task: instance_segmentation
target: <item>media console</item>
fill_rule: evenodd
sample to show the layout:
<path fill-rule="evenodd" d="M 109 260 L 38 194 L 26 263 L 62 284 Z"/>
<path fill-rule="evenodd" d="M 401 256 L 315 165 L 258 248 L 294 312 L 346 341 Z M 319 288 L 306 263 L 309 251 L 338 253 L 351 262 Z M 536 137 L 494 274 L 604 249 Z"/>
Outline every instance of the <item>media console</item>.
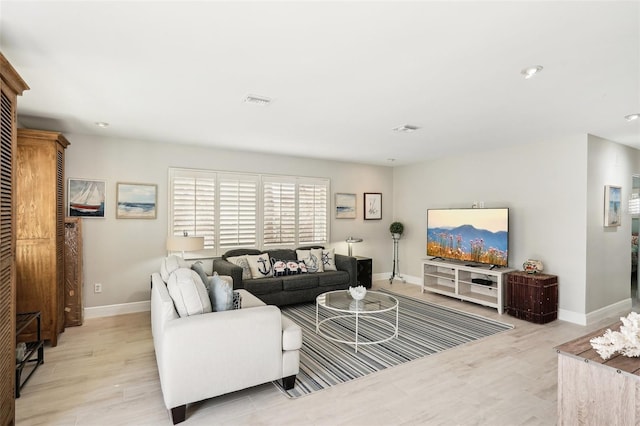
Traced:
<path fill-rule="evenodd" d="M 505 274 L 515 270 L 506 268 L 493 269 L 489 266 L 474 266 L 448 261 L 422 259 L 422 273 L 423 277 L 422 292 L 427 291 L 495 308 L 502 314 L 504 310 L 505 295 L 504 290 Z"/>

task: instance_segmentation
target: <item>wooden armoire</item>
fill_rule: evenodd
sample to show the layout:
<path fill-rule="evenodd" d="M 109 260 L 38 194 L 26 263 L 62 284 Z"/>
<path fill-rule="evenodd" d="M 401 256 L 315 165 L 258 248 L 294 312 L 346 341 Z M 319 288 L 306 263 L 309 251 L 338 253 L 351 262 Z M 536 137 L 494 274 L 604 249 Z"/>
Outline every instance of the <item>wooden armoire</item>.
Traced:
<path fill-rule="evenodd" d="M 23 129 L 18 129 L 16 164 L 16 190 L 15 194 L 16 210 L 16 268 L 17 308 L 18 312 L 40 311 L 42 339 L 50 341 L 52 346 L 56 346 L 58 334 L 64 331 L 65 316 L 64 265 L 65 231 L 64 192 L 64 150 L 70 144 L 63 135 L 57 132 Z"/>
<path fill-rule="evenodd" d="M 0 409 L 0 425 L 5 426 L 15 424 L 15 377 L 16 301 L 15 278 L 15 208 L 14 197 L 16 140 L 17 136 L 17 97 L 29 88 L 1 52 L 0 55 Z"/>

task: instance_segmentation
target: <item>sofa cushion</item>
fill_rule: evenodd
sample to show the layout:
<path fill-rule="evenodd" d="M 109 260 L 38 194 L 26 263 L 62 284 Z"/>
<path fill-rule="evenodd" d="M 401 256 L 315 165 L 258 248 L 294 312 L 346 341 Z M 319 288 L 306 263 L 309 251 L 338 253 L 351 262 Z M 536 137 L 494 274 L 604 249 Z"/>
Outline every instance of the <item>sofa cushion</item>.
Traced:
<path fill-rule="evenodd" d="M 269 249 L 271 250 L 266 250 L 265 253 L 269 254 L 270 257 L 278 259 L 287 261 L 288 260 L 297 260 L 297 256 L 295 251 L 291 249 Z"/>
<path fill-rule="evenodd" d="M 204 284 L 196 272 L 187 268 L 179 268 L 170 274 L 167 285 L 167 288 L 179 315 L 183 317 L 205 313 L 212 311 L 210 300 Z"/>
<path fill-rule="evenodd" d="M 321 259 L 322 259 L 323 270 L 326 271 L 337 271 L 337 268 L 335 262 L 335 253 L 334 249 L 328 249 L 330 250 L 323 249 L 322 251 L 322 255 Z"/>
<path fill-rule="evenodd" d="M 344 271 L 329 271 L 322 274 L 317 274 L 318 280 L 318 284 L 320 287 L 340 285 L 345 284 L 345 285 L 349 284 L 350 277 L 348 272 Z"/>
<path fill-rule="evenodd" d="M 233 289 L 231 285 L 220 277 L 216 272 L 210 279 L 209 290 L 209 298 L 210 296 L 213 311 L 218 312 L 233 309 Z"/>
<path fill-rule="evenodd" d="M 254 279 L 243 281 L 244 288 L 251 293 L 257 295 L 275 293 L 282 291 L 283 287 L 282 280 L 283 282 L 283 277 L 272 277 L 268 278 Z"/>
<path fill-rule="evenodd" d="M 237 291 L 233 291 L 233 309 L 241 309 L 242 305 L 242 295 Z"/>
<path fill-rule="evenodd" d="M 243 255 L 241 256 L 227 257 L 226 260 L 238 266 L 242 267 L 243 272 L 242 273 L 242 278 L 243 280 L 252 278 L 251 270 L 248 262 L 247 255 Z"/>
<path fill-rule="evenodd" d="M 197 261 L 191 265 L 191 269 L 195 271 L 200 277 L 202 281 L 205 285 L 205 287 L 207 286 L 209 277 L 204 269 L 204 265 L 201 261 Z"/>
<path fill-rule="evenodd" d="M 270 254 L 264 253 L 256 255 L 247 255 L 247 259 L 251 270 L 251 274 L 253 279 L 270 277 L 273 277 L 269 255 Z"/>
<path fill-rule="evenodd" d="M 242 248 L 240 249 L 235 249 L 227 251 L 226 253 L 222 255 L 222 259 L 227 261 L 229 257 L 234 257 L 248 255 L 254 255 L 262 253 L 262 251 L 255 249 Z"/>
<path fill-rule="evenodd" d="M 282 282 L 282 286 L 283 290 L 287 291 L 296 290 L 300 290 L 314 288 L 318 287 L 318 274 L 304 274 L 306 275 L 291 276 L 283 277 Z"/>
<path fill-rule="evenodd" d="M 160 273 L 162 278 L 165 283 L 168 283 L 169 278 L 172 272 L 178 269 L 187 267 L 186 262 L 181 258 L 175 255 L 171 255 L 163 259 L 160 266 Z"/>
<path fill-rule="evenodd" d="M 319 272 L 323 272 L 322 263 L 322 249 L 300 250 L 296 250 L 298 260 L 302 260 L 306 265 L 307 269 L 309 273 Z"/>

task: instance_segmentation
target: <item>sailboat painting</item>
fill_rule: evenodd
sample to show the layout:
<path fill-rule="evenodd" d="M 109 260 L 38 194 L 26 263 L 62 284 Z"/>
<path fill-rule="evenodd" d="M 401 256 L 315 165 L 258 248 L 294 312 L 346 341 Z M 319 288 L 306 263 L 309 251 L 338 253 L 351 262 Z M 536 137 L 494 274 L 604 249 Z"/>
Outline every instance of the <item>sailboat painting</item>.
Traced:
<path fill-rule="evenodd" d="M 77 217 L 82 217 L 105 218 L 105 212 L 106 182 L 99 180 L 76 179 L 70 178 L 68 182 L 68 216 Z"/>
<path fill-rule="evenodd" d="M 117 206 L 116 219 L 156 219 L 157 191 L 157 185 L 153 184 L 117 183 Z"/>

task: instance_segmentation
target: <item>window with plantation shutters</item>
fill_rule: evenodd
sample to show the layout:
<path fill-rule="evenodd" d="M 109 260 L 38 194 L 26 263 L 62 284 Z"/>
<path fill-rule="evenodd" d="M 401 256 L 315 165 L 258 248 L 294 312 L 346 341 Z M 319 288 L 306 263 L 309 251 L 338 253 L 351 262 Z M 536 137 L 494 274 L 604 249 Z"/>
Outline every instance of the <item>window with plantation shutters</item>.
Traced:
<path fill-rule="evenodd" d="M 186 232 L 191 236 L 201 236 L 205 238 L 206 255 L 220 255 L 232 248 L 247 247 L 265 248 L 276 246 L 293 246 L 312 243 L 326 243 L 328 239 L 328 209 L 329 179 L 302 178 L 293 176 L 273 176 L 253 174 L 239 174 L 224 172 L 170 168 L 169 173 L 170 186 L 169 197 L 169 234 L 179 236 Z"/>
<path fill-rule="evenodd" d="M 185 231 L 190 236 L 204 237 L 205 249 L 215 249 L 215 188 L 216 182 L 215 175 L 211 173 L 179 169 L 170 169 L 170 234 L 177 236 L 184 235 Z"/>
<path fill-rule="evenodd" d="M 219 243 L 220 248 L 256 246 L 257 236 L 257 225 L 258 213 L 257 208 L 258 178 L 254 176 L 248 176 L 220 175 L 219 180 Z"/>

